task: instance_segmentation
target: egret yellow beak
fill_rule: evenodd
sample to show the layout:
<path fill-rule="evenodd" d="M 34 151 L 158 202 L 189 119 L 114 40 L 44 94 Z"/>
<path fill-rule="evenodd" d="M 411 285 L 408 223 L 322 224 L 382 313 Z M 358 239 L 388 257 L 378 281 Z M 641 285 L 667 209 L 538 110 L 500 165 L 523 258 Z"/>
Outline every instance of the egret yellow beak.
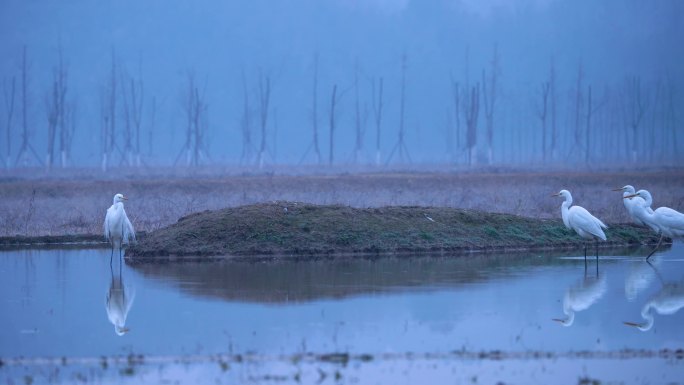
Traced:
<path fill-rule="evenodd" d="M 565 321 L 561 319 L 554 318 L 553 320 L 552 318 L 552 321 L 556 321 L 557 322 L 562 323 Z"/>
<path fill-rule="evenodd" d="M 628 326 L 635 327 L 640 327 L 641 325 L 641 324 L 630 322 L 624 322 L 622 323 Z"/>
<path fill-rule="evenodd" d="M 560 196 L 560 194 L 559 193 L 555 193 L 550 196 L 555 197 Z"/>
<path fill-rule="evenodd" d="M 623 188 L 614 188 L 616 189 L 612 189 L 611 191 L 623 191 Z"/>
<path fill-rule="evenodd" d="M 124 196 L 122 199 L 124 200 L 128 200 L 128 198 Z"/>
<path fill-rule="evenodd" d="M 639 194 L 631 194 L 633 195 L 624 196 L 623 199 L 631 198 L 639 196 Z"/>

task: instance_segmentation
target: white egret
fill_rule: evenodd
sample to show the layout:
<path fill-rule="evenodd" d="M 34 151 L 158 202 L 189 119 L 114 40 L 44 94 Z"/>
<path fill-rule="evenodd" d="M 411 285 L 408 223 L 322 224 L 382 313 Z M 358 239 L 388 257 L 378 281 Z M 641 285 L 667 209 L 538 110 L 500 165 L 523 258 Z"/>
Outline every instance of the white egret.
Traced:
<path fill-rule="evenodd" d="M 113 254 L 114 248 L 118 247 L 120 255 L 122 244 L 127 244 L 131 241 L 135 241 L 135 231 L 125 212 L 123 201 L 128 199 L 121 194 L 116 194 L 113 199 L 113 204 L 107 211 L 104 223 L 104 236 L 112 244 L 112 253 L 110 257 L 110 264 Z"/>
<path fill-rule="evenodd" d="M 605 294 L 607 285 L 605 276 L 587 277 L 585 272 L 585 277 L 581 280 L 568 288 L 566 291 L 563 302 L 563 311 L 566 316 L 566 319 L 552 319 L 566 326 L 571 326 L 575 318 L 575 312 L 586 310 L 600 299 Z"/>
<path fill-rule="evenodd" d="M 623 191 L 623 203 L 628 213 L 634 222 L 639 225 L 644 226 L 648 225 L 642 221 L 643 214 L 640 212 L 644 210 L 653 211 L 641 196 L 634 196 L 635 192 L 635 188 L 630 185 L 626 185 L 621 188 L 616 188 L 611 191 Z M 633 196 L 633 197 L 629 198 L 625 198 L 628 196 Z"/>
<path fill-rule="evenodd" d="M 653 255 L 660 245 L 664 236 L 671 238 L 684 238 L 684 214 L 667 207 L 661 207 L 655 210 L 644 210 L 639 213 L 639 218 L 656 232 L 661 235 L 655 249 L 647 256 L 647 260 Z M 633 198 L 638 196 L 644 199 L 646 205 L 650 208 L 653 200 L 650 192 L 642 189 L 632 195 L 626 195 L 623 199 Z"/>
<path fill-rule="evenodd" d="M 127 315 L 131 308 L 135 297 L 135 293 L 132 289 L 125 286 L 120 272 L 117 278 L 112 271 L 110 286 L 106 296 L 105 305 L 106 310 L 109 321 L 114 325 L 114 330 L 117 335 L 122 336 L 130 330 L 125 326 Z"/>
<path fill-rule="evenodd" d="M 561 206 L 561 212 L 563 221 L 566 227 L 573 230 L 584 239 L 596 239 L 596 257 L 598 260 L 598 239 L 607 240 L 606 236 L 602 229 L 607 227 L 602 221 L 595 217 L 582 207 L 577 205 L 570 207 L 572 204 L 572 196 L 568 190 L 563 190 L 551 196 L 559 196 L 565 198 Z M 585 262 L 586 260 L 586 243 L 585 245 Z"/>

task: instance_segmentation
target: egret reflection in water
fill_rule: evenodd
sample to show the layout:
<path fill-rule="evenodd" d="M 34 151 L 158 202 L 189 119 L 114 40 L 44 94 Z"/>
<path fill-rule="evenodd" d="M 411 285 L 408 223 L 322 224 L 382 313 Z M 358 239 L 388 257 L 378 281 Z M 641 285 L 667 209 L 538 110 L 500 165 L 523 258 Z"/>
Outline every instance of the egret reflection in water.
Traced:
<path fill-rule="evenodd" d="M 625 279 L 625 283 L 624 290 L 626 299 L 631 302 L 635 300 L 640 293 L 644 291 L 649 287 L 650 287 L 656 275 L 653 267 L 660 263 L 659 261 L 652 262 L 654 266 L 648 263 L 643 263 L 643 261 L 630 263 L 629 271 Z"/>
<path fill-rule="evenodd" d="M 568 288 L 565 293 L 563 301 L 563 313 L 567 316 L 563 319 L 553 319 L 567 327 L 571 326 L 574 322 L 576 312 L 582 311 L 587 309 L 597 302 L 605 294 L 607 286 L 606 278 L 605 274 L 600 275 L 598 271 L 598 260 L 597 263 L 596 276 L 588 276 L 585 263 L 584 277 Z"/>
<path fill-rule="evenodd" d="M 684 281 L 674 282 L 665 282 L 662 278 L 657 269 L 649 262 L 644 263 L 651 269 L 658 278 L 662 286 L 661 290 L 657 293 L 647 302 L 643 306 L 641 312 L 641 316 L 645 322 L 640 323 L 630 322 L 624 322 L 625 325 L 632 326 L 642 331 L 648 331 L 654 326 L 654 311 L 660 315 L 672 315 L 678 312 L 684 305 Z"/>
<path fill-rule="evenodd" d="M 120 263 L 118 276 L 114 273 L 114 269 L 110 266 L 111 277 L 110 286 L 106 296 L 105 306 L 109 320 L 114 326 L 115 333 L 121 337 L 130 330 L 125 325 L 127 316 L 132 306 L 135 296 L 134 288 L 126 285 L 123 280 L 122 268 Z"/>

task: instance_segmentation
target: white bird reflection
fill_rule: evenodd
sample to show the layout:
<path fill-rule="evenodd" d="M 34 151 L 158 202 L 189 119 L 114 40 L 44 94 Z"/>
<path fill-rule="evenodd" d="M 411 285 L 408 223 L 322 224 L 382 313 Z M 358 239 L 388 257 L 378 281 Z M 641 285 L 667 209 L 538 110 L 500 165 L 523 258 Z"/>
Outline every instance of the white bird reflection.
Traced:
<path fill-rule="evenodd" d="M 625 279 L 625 285 L 624 290 L 626 299 L 631 302 L 635 300 L 637 296 L 651 285 L 656 275 L 652 266 L 647 263 L 643 263 L 639 262 L 631 263 L 627 276 Z M 653 264 L 659 264 L 658 260 Z"/>
<path fill-rule="evenodd" d="M 111 281 L 109 289 L 106 295 L 105 307 L 109 321 L 114 325 L 114 330 L 117 335 L 122 336 L 130 330 L 125 325 L 127 316 L 132 306 L 135 296 L 135 292 L 133 288 L 124 284 L 122 273 L 120 266 L 118 277 L 114 272 L 110 264 L 111 277 Z"/>
<path fill-rule="evenodd" d="M 552 319 L 567 327 L 571 326 L 574 321 L 576 312 L 586 310 L 599 300 L 605 294 L 607 285 L 605 275 L 598 275 L 598 266 L 596 276 L 591 277 L 587 276 L 586 264 L 585 269 L 584 277 L 569 287 L 566 291 L 563 302 L 563 311 L 566 316 L 564 319 Z"/>
<path fill-rule="evenodd" d="M 631 326 L 643 331 L 648 331 L 654 326 L 654 311 L 660 315 L 670 315 L 674 314 L 684 307 L 684 282 L 664 282 L 654 266 L 647 262 L 648 265 L 659 279 L 662 285 L 662 289 L 657 293 L 642 307 L 641 314 L 644 322 L 640 323 L 628 322 L 624 322 L 625 325 Z"/>

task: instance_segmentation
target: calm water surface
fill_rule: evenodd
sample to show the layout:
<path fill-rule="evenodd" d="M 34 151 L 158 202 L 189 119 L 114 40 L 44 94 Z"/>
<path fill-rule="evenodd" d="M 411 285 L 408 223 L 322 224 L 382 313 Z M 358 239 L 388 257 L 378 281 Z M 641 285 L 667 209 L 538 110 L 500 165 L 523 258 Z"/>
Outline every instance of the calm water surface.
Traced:
<path fill-rule="evenodd" d="M 657 355 L 665 349 L 672 352 L 684 348 L 684 276 L 684 245 L 677 244 L 645 263 L 645 251 L 603 251 L 599 262 L 570 255 L 536 253 L 494 256 L 385 258 L 375 260 L 247 263 L 232 262 L 164 264 L 111 264 L 108 250 L 34 250 L 0 251 L 0 340 L 0 380 L 33 379 L 48 382 L 72 382 L 80 376 L 98 382 L 158 382 L 167 378 L 235 382 L 296 382 L 304 378 L 324 382 L 402 382 L 488 379 L 516 383 L 544 382 L 554 377 L 573 384 L 590 378 L 628 382 L 653 383 L 684 380 L 684 362 L 675 354 Z M 129 357 L 146 356 L 146 362 L 102 365 L 102 357 Z M 349 353 L 342 363 L 312 358 L 331 353 Z M 56 372 L 63 357 L 76 363 Z M 628 351 L 645 350 L 645 356 L 630 357 Z M 193 364 L 178 364 L 183 358 L 193 357 Z M 216 363 L 220 355 L 233 364 Z M 551 355 L 548 359 L 536 359 L 534 354 Z M 503 358 L 491 360 L 490 354 L 503 354 Z"/>

